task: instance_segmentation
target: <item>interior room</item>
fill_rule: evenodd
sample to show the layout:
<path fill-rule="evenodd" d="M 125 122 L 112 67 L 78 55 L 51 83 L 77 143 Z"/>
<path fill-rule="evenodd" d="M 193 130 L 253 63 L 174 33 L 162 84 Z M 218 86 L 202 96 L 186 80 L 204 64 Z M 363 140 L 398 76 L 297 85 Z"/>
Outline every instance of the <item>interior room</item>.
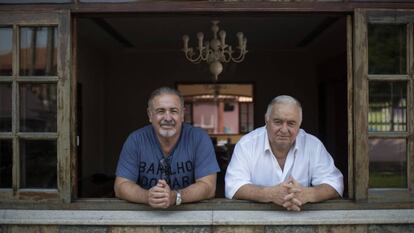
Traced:
<path fill-rule="evenodd" d="M 181 84 L 200 84 L 204 85 L 233 84 L 249 84 L 252 89 L 252 124 L 248 130 L 235 129 L 209 132 L 218 152 L 223 149 L 223 140 L 227 139 L 226 152 L 231 158 L 231 149 L 240 137 L 251 129 L 263 126 L 266 107 L 273 97 L 283 94 L 291 95 L 301 102 L 303 110 L 302 129 L 320 138 L 333 157 L 336 165 L 343 172 L 346 188 L 348 172 L 347 91 L 346 15 L 340 14 L 291 14 L 287 13 L 249 14 L 245 13 L 231 14 L 154 14 L 121 15 L 106 14 L 92 15 L 83 14 L 75 16 L 77 32 L 73 42 L 76 47 L 77 117 L 79 144 L 77 153 L 78 161 L 78 198 L 113 197 L 113 183 L 116 166 L 122 145 L 128 134 L 149 123 L 146 111 L 148 97 L 151 91 L 161 86 L 177 87 Z M 204 39 L 212 39 L 211 20 L 219 20 L 219 28 L 226 31 L 226 41 L 235 48 L 237 44 L 236 32 L 242 32 L 247 39 L 247 54 L 241 63 L 223 63 L 223 70 L 215 83 L 207 63 L 194 64 L 187 60 L 182 50 L 183 46 L 182 35 L 189 35 L 189 46 L 197 47 L 197 32 L 204 32 Z M 223 181 L 226 163 L 222 161 L 217 190 L 217 197 L 223 197 Z M 236 111 L 233 105 L 222 106 L 229 111 Z M 209 122 L 203 118 L 205 125 Z"/>

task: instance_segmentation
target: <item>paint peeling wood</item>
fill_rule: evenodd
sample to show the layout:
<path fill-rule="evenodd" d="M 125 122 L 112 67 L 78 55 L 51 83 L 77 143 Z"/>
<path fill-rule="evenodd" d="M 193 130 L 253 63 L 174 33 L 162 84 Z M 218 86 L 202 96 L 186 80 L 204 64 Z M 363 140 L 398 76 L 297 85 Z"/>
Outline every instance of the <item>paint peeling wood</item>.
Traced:
<path fill-rule="evenodd" d="M 48 191 L 39 189 L 36 191 L 31 191 L 19 190 L 16 195 L 19 200 L 34 201 L 46 201 L 51 202 L 55 200 L 55 201 L 59 201 L 58 200 L 59 195 L 57 191 Z"/>
<path fill-rule="evenodd" d="M 0 139 L 12 139 L 13 138 L 13 134 L 8 132 L 0 132 Z"/>
<path fill-rule="evenodd" d="M 388 9 L 376 10 L 367 12 L 367 18 L 369 22 L 374 23 L 400 23 L 398 24 L 405 23 L 414 22 L 414 10 L 412 9 L 407 8 L 403 10 L 403 8 L 399 8 L 401 9 Z"/>
<path fill-rule="evenodd" d="M 17 81 L 22 82 L 33 82 L 50 83 L 56 83 L 58 81 L 58 77 L 56 76 L 48 76 L 50 77 L 42 76 L 37 76 L 31 77 L 33 76 L 28 76 L 20 77 L 20 76 L 16 78 Z"/>
<path fill-rule="evenodd" d="M 408 132 L 370 132 L 369 134 L 369 138 L 405 138 L 409 137 L 410 133 Z"/>
<path fill-rule="evenodd" d="M 385 81 L 383 80 L 391 81 L 408 80 L 409 78 L 409 76 L 407 75 L 375 75 L 369 74 L 368 76 L 368 80 L 380 80 Z"/>
<path fill-rule="evenodd" d="M 148 1 L 139 1 L 131 3 L 102 3 L 58 4 L 43 4 L 35 5 L 31 4 L 11 5 L 2 5 L 1 10 L 6 11 L 26 11 L 31 12 L 34 8 L 39 11 L 46 11 L 69 10 L 74 13 L 103 13 L 154 12 L 224 12 L 228 11 L 237 12 L 289 12 L 293 11 L 308 12 L 353 12 L 356 8 L 397 9 L 414 9 L 414 4 L 411 2 L 387 2 L 383 1 L 379 2 L 355 1 L 339 1 L 331 2 L 335 0 L 305 1 L 299 2 L 295 0 L 288 1 L 284 0 L 262 1 L 243 1 L 238 1 Z"/>
<path fill-rule="evenodd" d="M 57 116 L 59 137 L 58 138 L 58 187 L 60 195 L 60 199 L 64 202 L 71 202 L 71 179 L 70 166 L 71 162 L 70 155 L 70 123 L 71 111 L 70 113 L 71 99 L 70 93 L 71 87 L 71 78 L 70 74 L 71 62 L 70 50 L 71 46 L 71 29 L 70 12 L 67 11 L 59 15 L 59 22 L 58 31 L 59 35 L 58 64 L 58 74 L 59 78 L 58 85 L 58 112 Z"/>
<path fill-rule="evenodd" d="M 77 150 L 78 152 L 77 143 L 77 138 L 78 134 L 77 130 L 78 126 L 77 111 L 77 92 L 78 94 L 77 85 L 77 63 L 78 59 L 77 56 L 77 52 L 78 44 L 77 46 L 78 29 L 77 18 L 72 18 L 72 36 L 71 34 L 72 41 L 72 64 L 71 70 L 73 71 L 71 74 L 71 95 L 70 99 L 71 103 L 70 106 L 71 110 L 70 134 L 71 134 L 70 143 L 71 152 L 70 154 L 71 158 L 70 173 L 72 178 L 71 183 L 71 198 L 74 199 L 78 197 L 78 157 Z"/>
<path fill-rule="evenodd" d="M 19 139 L 29 139 L 33 140 L 46 139 L 56 139 L 58 137 L 58 133 L 29 133 L 23 132 L 25 133 L 20 132 L 16 133 L 16 134 Z"/>
<path fill-rule="evenodd" d="M 364 10 L 356 9 L 354 16 L 354 76 L 354 97 L 353 104 L 355 112 L 354 114 L 355 128 L 359 130 L 355 134 L 354 142 L 355 148 L 354 176 L 355 198 L 358 201 L 366 200 L 367 196 L 369 173 L 368 144 L 368 137 L 367 133 L 368 125 L 367 119 L 368 101 L 368 82 L 367 78 L 368 68 L 368 51 L 366 11 Z"/>
<path fill-rule="evenodd" d="M 407 117 L 408 129 L 409 137 L 408 135 L 407 152 L 408 156 L 407 160 L 408 172 L 408 188 L 410 193 L 413 194 L 414 192 L 414 21 L 409 24 L 407 29 L 408 33 L 407 32 L 408 38 L 407 44 L 412 46 L 408 46 L 408 72 L 409 76 L 407 92 L 408 91 L 407 99 L 408 98 L 408 106 L 409 111 L 407 111 Z"/>
<path fill-rule="evenodd" d="M 354 132 L 353 109 L 353 62 L 352 57 L 353 59 L 352 53 L 353 37 L 352 16 L 347 16 L 347 47 L 347 103 L 348 135 L 348 197 L 352 199 L 354 196 L 354 181 L 353 177 L 354 150 L 354 146 L 353 142 L 354 138 Z"/>
<path fill-rule="evenodd" d="M 23 12 L 25 11 L 14 12 L 12 11 L 5 14 L 0 11 L 0 24 L 6 25 L 17 24 L 15 23 L 23 24 L 26 26 L 33 26 L 41 24 L 44 25 L 53 25 L 58 24 L 57 18 L 58 14 L 50 12 L 36 12 L 36 14 L 33 14 L 33 5 L 31 11 Z"/>

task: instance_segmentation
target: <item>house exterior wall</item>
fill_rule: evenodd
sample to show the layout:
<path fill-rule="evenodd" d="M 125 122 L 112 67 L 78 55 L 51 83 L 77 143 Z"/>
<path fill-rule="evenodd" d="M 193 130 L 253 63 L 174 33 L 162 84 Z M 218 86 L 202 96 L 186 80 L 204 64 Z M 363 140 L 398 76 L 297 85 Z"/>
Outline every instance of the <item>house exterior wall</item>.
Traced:
<path fill-rule="evenodd" d="M 267 211 L 262 217 L 261 213 L 247 212 L 244 217 L 239 216 L 240 211 L 227 211 L 227 215 L 233 219 L 227 219 L 218 211 L 205 211 L 206 217 L 202 217 L 192 220 L 189 215 L 192 215 L 191 211 L 182 211 L 177 213 L 149 211 L 135 211 L 131 212 L 123 211 L 102 211 L 98 213 L 86 212 L 86 217 L 79 212 L 74 213 L 63 210 L 58 210 L 52 213 L 45 210 L 44 214 L 50 215 L 40 219 L 41 211 L 32 214 L 27 216 L 22 213 L 16 213 L 11 210 L 0 210 L 0 233 L 30 232 L 51 232 L 55 233 L 84 232 L 104 233 L 161 232 L 263 232 L 270 233 L 283 232 L 314 233 L 337 232 L 369 233 L 386 232 L 414 232 L 414 209 L 397 209 L 395 210 L 375 210 L 368 212 L 346 212 L 324 211 L 324 217 L 334 217 L 328 224 L 322 216 L 318 216 L 318 211 L 307 211 L 299 213 L 294 213 L 282 211 Z M 351 9 L 351 3 L 362 3 L 354 6 L 368 6 L 366 2 L 355 0 L 327 0 L 311 1 L 305 0 L 301 1 L 293 0 L 274 0 L 268 2 L 293 3 L 302 2 L 307 5 L 311 2 L 318 2 L 322 3 L 333 2 L 344 4 Z M 128 218 L 122 218 L 124 222 L 114 222 L 114 218 L 123 216 L 118 214 L 127 214 L 134 216 L 133 212 L 138 215 L 136 219 L 128 222 Z M 383 1 L 370 1 L 373 7 L 388 6 L 395 0 Z M 413 4 L 403 0 L 395 3 L 394 8 L 403 8 L 409 7 L 414 8 Z M 263 218 L 256 222 L 246 220 L 256 215 Z M 143 216 L 152 217 L 152 223 L 141 221 Z M 93 2 L 113 2 L 105 1 L 80 0 L 80 3 Z M 171 215 L 172 221 L 165 219 L 165 215 Z M 21 210 L 27 214 L 30 214 L 30 206 L 27 210 Z M 238 2 L 231 0 L 224 0 L 224 2 Z M 187 219 L 183 219 L 179 215 L 184 215 Z M 1 3 L 13 2 L 5 0 Z M 61 216 L 61 219 L 56 219 L 56 216 Z M 72 6 L 64 6 L 69 9 Z M 84 9 L 76 9 L 81 12 Z M 38 219 L 32 222 L 33 218 Z M 36 1 L 26 1 L 32 3 Z"/>
<path fill-rule="evenodd" d="M 288 233 L 292 232 L 299 233 L 327 233 L 331 232 L 348 233 L 376 233 L 383 232 L 394 233 L 414 232 L 414 211 L 410 209 L 402 210 L 395 209 L 391 210 L 347 210 L 325 211 L 310 211 L 297 213 L 282 211 L 173 211 L 118 211 L 114 212 L 106 211 L 63 211 L 33 210 L 29 211 L 19 210 L 1 210 L 0 233 L 34 232 L 39 233 L 47 232 L 60 233 L 70 233 L 74 232 L 87 233 L 134 233 L 138 232 L 153 233 L 190 233 L 194 232 L 211 233 L 230 233 L 234 232 L 249 233 Z"/>

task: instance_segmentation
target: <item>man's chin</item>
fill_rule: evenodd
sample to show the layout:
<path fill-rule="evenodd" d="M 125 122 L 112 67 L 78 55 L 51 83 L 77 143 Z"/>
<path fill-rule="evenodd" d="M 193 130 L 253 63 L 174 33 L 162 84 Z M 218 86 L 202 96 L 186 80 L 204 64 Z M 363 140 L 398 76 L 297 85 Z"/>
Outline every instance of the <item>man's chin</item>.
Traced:
<path fill-rule="evenodd" d="M 276 143 L 278 147 L 283 148 L 288 148 L 292 145 L 291 144 L 289 140 L 278 140 Z"/>
<path fill-rule="evenodd" d="M 159 133 L 162 137 L 166 137 L 167 138 L 175 136 L 177 131 L 173 129 L 168 130 L 162 129 L 161 130 L 160 128 Z"/>

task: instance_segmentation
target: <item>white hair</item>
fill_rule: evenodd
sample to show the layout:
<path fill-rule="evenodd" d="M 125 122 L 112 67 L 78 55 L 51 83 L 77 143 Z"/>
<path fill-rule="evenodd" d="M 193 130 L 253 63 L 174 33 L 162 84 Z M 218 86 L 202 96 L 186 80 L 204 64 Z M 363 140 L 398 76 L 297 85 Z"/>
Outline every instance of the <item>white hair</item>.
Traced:
<path fill-rule="evenodd" d="M 277 104 L 296 105 L 299 111 L 299 116 L 300 124 L 302 121 L 302 108 L 300 102 L 296 99 L 290 96 L 286 95 L 281 95 L 276 97 L 268 104 L 268 105 L 265 116 L 265 117 L 267 121 L 269 117 L 272 110 L 272 107 Z"/>

